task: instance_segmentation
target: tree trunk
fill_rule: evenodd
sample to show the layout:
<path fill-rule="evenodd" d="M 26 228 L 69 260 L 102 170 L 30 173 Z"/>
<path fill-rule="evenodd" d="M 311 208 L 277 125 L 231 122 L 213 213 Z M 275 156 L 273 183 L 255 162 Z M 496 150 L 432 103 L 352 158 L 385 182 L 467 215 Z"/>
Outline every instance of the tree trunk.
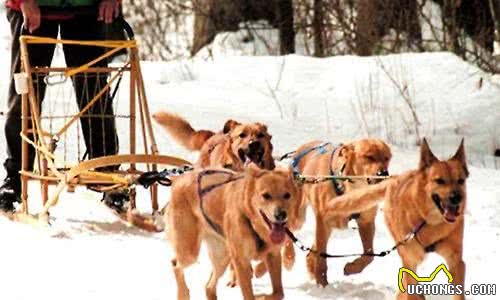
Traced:
<path fill-rule="evenodd" d="M 457 21 L 457 10 L 460 5 L 460 1 L 454 0 L 445 0 L 443 6 L 444 14 L 443 12 L 444 25 L 446 29 L 445 43 L 447 50 L 455 53 L 460 55 L 464 55 L 464 53 L 460 53 L 461 48 L 458 41 L 458 33 L 459 31 Z"/>
<path fill-rule="evenodd" d="M 283 55 L 295 53 L 295 41 L 294 18 L 294 13 L 293 4 L 292 0 L 274 0 L 278 2 L 277 3 L 276 13 L 279 26 L 280 42 L 280 54 Z"/>
<path fill-rule="evenodd" d="M 498 45 L 497 47 L 500 47 L 500 3 L 498 0 L 489 0 L 490 8 L 492 16 L 495 26 L 495 40 Z M 495 54 L 500 55 L 500 49 L 496 49 L 495 48 L 496 52 Z"/>
<path fill-rule="evenodd" d="M 357 12 L 355 30 L 355 34 L 356 54 L 363 56 L 368 56 L 373 54 L 373 50 L 380 39 L 382 34 L 379 31 L 379 25 L 377 20 L 382 18 L 377 18 L 378 14 L 382 14 L 384 11 L 379 10 L 376 2 L 380 0 L 359 0 L 357 3 Z"/>
<path fill-rule="evenodd" d="M 318 57 L 322 57 L 326 56 L 325 50 L 324 27 L 323 23 L 324 21 L 324 16 L 323 11 L 324 9 L 323 4 L 323 0 L 314 0 L 313 7 L 313 14 L 314 12 L 313 21 L 314 43 L 314 56 Z"/>

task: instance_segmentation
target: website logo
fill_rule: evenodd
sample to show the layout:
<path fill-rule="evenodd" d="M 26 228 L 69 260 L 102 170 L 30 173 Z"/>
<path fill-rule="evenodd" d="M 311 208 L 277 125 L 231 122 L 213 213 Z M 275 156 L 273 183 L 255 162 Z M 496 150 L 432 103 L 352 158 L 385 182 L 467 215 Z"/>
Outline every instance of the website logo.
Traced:
<path fill-rule="evenodd" d="M 398 285 L 399 289 L 402 293 L 406 293 L 410 295 L 481 295 L 485 296 L 496 295 L 496 284 L 472 284 L 469 290 L 465 290 L 463 285 L 459 284 L 452 284 L 453 280 L 453 276 L 446 266 L 445 264 L 440 264 L 428 277 L 420 277 L 412 270 L 403 267 L 399 269 L 398 278 Z M 432 282 L 441 271 L 446 275 L 448 284 L 433 284 Z M 418 284 L 410 284 L 405 288 L 403 284 L 403 274 L 407 272 L 407 276 L 411 276 Z"/>

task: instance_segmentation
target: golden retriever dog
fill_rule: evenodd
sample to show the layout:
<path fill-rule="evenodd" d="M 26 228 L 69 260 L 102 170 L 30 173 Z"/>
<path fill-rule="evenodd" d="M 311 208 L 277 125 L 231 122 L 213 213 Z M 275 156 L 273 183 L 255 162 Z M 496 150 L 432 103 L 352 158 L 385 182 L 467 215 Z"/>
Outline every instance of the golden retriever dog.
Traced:
<path fill-rule="evenodd" d="M 454 156 L 447 160 L 439 160 L 432 153 L 425 138 L 421 146 L 420 162 L 417 170 L 410 171 L 373 186 L 348 193 L 331 201 L 326 205 L 325 214 L 332 218 L 336 218 L 337 213 L 343 215 L 358 212 L 371 211 L 382 198 L 384 201 L 384 213 L 385 221 L 394 240 L 402 242 L 409 233 L 416 232 L 414 238 L 397 248 L 404 267 L 415 272 L 417 267 L 423 260 L 428 252 L 435 252 L 444 258 L 453 277 L 453 284 L 464 285 L 465 271 L 465 264 L 462 257 L 463 252 L 464 213 L 466 205 L 466 180 L 468 176 L 468 172 L 463 140 Z M 397 299 L 401 300 L 424 299 L 423 295 L 410 295 L 406 293 L 399 293 Z M 416 284 L 414 278 L 405 273 L 403 280 L 403 285 L 406 290 L 408 284 Z M 453 299 L 464 299 L 464 295 L 454 295 Z"/>
<path fill-rule="evenodd" d="M 293 170 L 303 175 L 323 176 L 334 175 L 374 176 L 388 175 L 388 166 L 392 156 L 390 148 L 383 141 L 376 139 L 364 139 L 337 146 L 316 141 L 305 144 L 296 151 L 293 157 L 295 165 Z M 302 184 L 303 197 L 301 205 L 296 213 L 298 221 L 304 219 L 306 205 L 311 205 L 315 215 L 316 220 L 315 241 L 313 247 L 316 251 L 325 252 L 331 232 L 335 228 L 341 229 L 346 228 L 349 221 L 355 219 L 358 226 L 363 249 L 365 253 L 373 252 L 373 243 L 375 228 L 375 219 L 377 212 L 376 206 L 364 211 L 325 217 L 325 205 L 332 199 L 346 192 L 377 182 L 377 180 L 364 179 L 350 182 L 342 182 L 338 180 L 331 180 L 316 184 Z M 307 269 L 312 279 L 318 284 L 324 286 L 328 285 L 327 274 L 327 259 L 311 253 L 307 257 Z M 372 261 L 374 257 L 364 256 L 344 265 L 344 274 L 348 275 L 359 273 Z M 289 241 L 285 248 L 291 250 L 287 253 L 293 253 L 293 245 Z M 296 227 L 300 227 L 299 221 Z"/>
<path fill-rule="evenodd" d="M 153 115 L 154 120 L 163 127 L 173 138 L 177 142 L 187 149 L 193 151 L 200 151 L 200 156 L 195 166 L 203 168 L 210 167 L 220 167 L 234 170 L 241 171 L 246 163 L 252 162 L 261 168 L 270 170 L 274 169 L 275 165 L 272 155 L 273 147 L 271 141 L 272 136 L 268 132 L 267 126 L 260 123 L 251 123 L 243 124 L 233 120 L 228 120 L 225 124 L 222 131 L 218 133 L 207 130 L 196 130 L 184 119 L 178 115 L 167 112 L 158 112 Z"/>
<path fill-rule="evenodd" d="M 290 220 L 289 211 L 300 201 L 300 192 L 289 170 L 270 170 L 260 169 L 251 165 L 242 174 L 225 169 L 208 169 L 196 170 L 176 178 L 173 184 L 169 210 L 165 217 L 165 221 L 169 226 L 168 237 L 175 253 L 172 264 L 178 288 L 177 299 L 189 299 L 189 290 L 185 281 L 183 270 L 197 261 L 202 240 L 206 243 L 213 270 L 206 287 L 206 295 L 208 299 L 216 299 L 216 288 L 218 280 L 223 274 L 230 263 L 234 268 L 244 299 L 282 299 L 284 295 L 281 276 L 281 256 L 280 251 L 286 239 L 286 225 Z M 251 264 L 251 260 L 263 260 L 269 270 L 273 290 L 272 295 L 260 296 L 254 295 L 251 281 L 253 274 Z"/>

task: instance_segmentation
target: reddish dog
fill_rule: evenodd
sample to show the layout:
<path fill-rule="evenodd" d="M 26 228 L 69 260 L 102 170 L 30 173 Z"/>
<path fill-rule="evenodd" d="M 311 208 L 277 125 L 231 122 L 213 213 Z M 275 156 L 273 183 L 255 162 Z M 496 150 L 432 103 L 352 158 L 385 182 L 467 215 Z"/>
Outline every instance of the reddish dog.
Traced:
<path fill-rule="evenodd" d="M 415 272 L 417 267 L 423 261 L 428 251 L 434 251 L 445 259 L 453 278 L 453 284 L 464 285 L 465 273 L 465 264 L 462 257 L 463 253 L 464 214 L 466 203 L 466 180 L 468 176 L 468 172 L 463 140 L 454 156 L 444 161 L 437 159 L 431 151 L 425 138 L 421 146 L 421 152 L 419 169 L 405 173 L 376 185 L 354 191 L 337 198 L 326 205 L 324 214 L 334 219 L 339 214 L 346 214 L 367 211 L 376 206 L 380 199 L 384 199 L 384 217 L 392 236 L 395 241 L 402 241 L 411 231 L 415 232 L 416 228 L 421 228 L 409 242 L 397 248 L 404 267 Z M 399 293 L 397 298 L 403 300 L 424 299 L 423 295 L 410 295 L 406 293 Z M 406 290 L 408 284 L 416 284 L 414 278 L 405 273 L 403 280 L 403 285 Z M 464 295 L 454 295 L 452 299 L 463 300 Z"/>
<path fill-rule="evenodd" d="M 336 147 L 329 145 L 323 147 L 321 142 L 310 142 L 298 148 L 293 157 L 297 161 L 296 170 L 304 175 L 325 176 L 334 174 L 347 176 L 351 175 L 360 176 L 383 175 L 387 174 L 388 165 L 392 155 L 389 147 L 383 141 L 376 139 L 363 139 Z M 373 245 L 377 207 L 373 207 L 360 213 L 338 214 L 334 217 L 325 217 L 325 205 L 340 194 L 378 181 L 369 180 L 359 180 L 351 182 L 329 181 L 317 184 L 306 184 L 302 186 L 303 198 L 301 206 L 296 213 L 298 220 L 303 220 L 307 203 L 311 205 L 315 214 L 316 220 L 315 242 L 313 248 L 321 252 L 325 252 L 331 232 L 335 228 L 346 228 L 349 220 L 354 218 L 358 224 L 360 236 L 364 252 L 373 252 Z M 328 284 L 327 277 L 327 264 L 326 259 L 310 253 L 307 257 L 307 266 L 310 276 L 319 284 L 324 286 Z M 343 270 L 346 275 L 359 273 L 374 259 L 367 256 L 357 259 L 347 264 Z M 291 242 L 285 248 L 291 250 L 287 253 L 293 253 Z M 303 153 L 303 157 L 297 157 Z M 299 221 L 296 227 L 300 227 Z"/>
<path fill-rule="evenodd" d="M 233 120 L 228 120 L 225 124 L 222 131 L 218 133 L 207 130 L 194 130 L 190 124 L 184 119 L 177 115 L 166 112 L 158 112 L 152 116 L 177 142 L 186 148 L 193 151 L 200 151 L 200 156 L 195 166 L 204 168 L 209 167 L 221 167 L 239 171 L 243 170 L 243 166 L 248 162 L 252 162 L 261 168 L 272 170 L 275 166 L 272 154 L 273 147 L 271 143 L 272 136 L 268 133 L 267 126 L 260 123 L 253 123 L 243 124 Z"/>
<path fill-rule="evenodd" d="M 178 289 L 177 298 L 181 300 L 189 299 L 189 291 L 185 281 L 183 269 L 196 262 L 202 241 L 206 241 L 213 269 L 210 279 L 206 286 L 207 299 L 216 299 L 216 288 L 218 280 L 223 274 L 230 262 L 234 268 L 244 299 L 282 299 L 284 295 L 281 277 L 281 257 L 280 250 L 286 238 L 285 226 L 289 219 L 289 211 L 299 200 L 300 192 L 288 170 L 265 170 L 250 166 L 242 174 L 222 169 L 211 169 L 197 170 L 178 177 L 173 184 L 169 210 L 165 218 L 169 225 L 168 236 L 176 255 L 172 262 Z M 272 295 L 255 297 L 251 283 L 252 269 L 250 262 L 255 259 L 264 261 L 270 272 L 273 291 Z"/>

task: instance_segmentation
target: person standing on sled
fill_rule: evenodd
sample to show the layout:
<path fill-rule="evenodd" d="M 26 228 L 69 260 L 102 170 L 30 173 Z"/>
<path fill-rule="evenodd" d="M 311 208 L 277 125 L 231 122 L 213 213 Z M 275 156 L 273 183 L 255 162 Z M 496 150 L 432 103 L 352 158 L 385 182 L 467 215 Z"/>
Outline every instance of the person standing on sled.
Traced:
<path fill-rule="evenodd" d="M 0 210 L 7 212 L 15 211 L 14 202 L 20 202 L 21 188 L 20 174 L 21 166 L 21 96 L 16 93 L 14 85 L 13 74 L 21 71 L 20 47 L 19 36 L 26 34 L 43 37 L 57 38 L 59 33 L 62 39 L 77 40 L 103 40 L 106 26 L 121 16 L 121 4 L 119 0 L 6 0 L 7 17 L 10 24 L 11 34 L 11 78 L 8 95 L 6 116 L 5 131 L 7 158 L 4 163 L 7 175 L 3 183 L 0 187 Z M 99 105 L 95 104 L 87 113 L 93 116 L 82 116 L 81 125 L 89 159 L 107 155 L 112 155 L 118 153 L 118 141 L 114 118 L 102 118 L 94 116 L 103 114 L 109 116 L 113 115 L 112 102 L 105 105 Z M 74 77 L 73 84 L 79 108 L 85 107 L 99 91 L 95 86 L 105 86 L 108 77 L 103 73 L 98 76 Z M 73 45 L 64 45 L 63 50 L 67 67 L 78 67 L 104 54 L 104 49 L 97 47 L 93 47 Z M 55 44 L 30 44 L 28 48 L 30 64 L 35 67 L 50 66 L 55 48 Z M 105 203 L 113 209 L 122 210 L 129 196 L 124 193 L 115 194 L 105 194 L 103 198 Z M 41 102 L 44 98 L 46 85 L 41 79 L 35 83 L 35 90 L 39 92 Z M 31 169 L 33 165 L 35 156 L 34 148 L 29 146 L 28 162 Z M 100 99 L 98 103 L 110 102 L 109 94 L 105 92 L 106 99 Z M 98 67 L 106 67 L 108 63 L 104 60 L 94 65 Z"/>

